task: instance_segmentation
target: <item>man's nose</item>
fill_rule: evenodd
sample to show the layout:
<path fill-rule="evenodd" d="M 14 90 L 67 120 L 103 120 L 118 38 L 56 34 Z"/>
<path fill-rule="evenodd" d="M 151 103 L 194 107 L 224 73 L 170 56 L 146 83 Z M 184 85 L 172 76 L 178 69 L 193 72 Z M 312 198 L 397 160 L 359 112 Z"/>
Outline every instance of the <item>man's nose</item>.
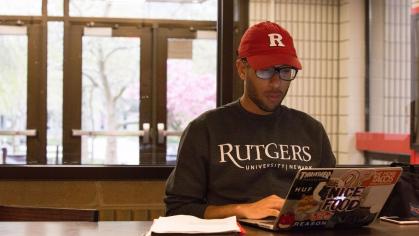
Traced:
<path fill-rule="evenodd" d="M 270 80 L 270 85 L 273 87 L 280 87 L 281 83 L 284 82 L 281 78 L 280 80 L 279 73 L 275 72 L 271 79 Z"/>

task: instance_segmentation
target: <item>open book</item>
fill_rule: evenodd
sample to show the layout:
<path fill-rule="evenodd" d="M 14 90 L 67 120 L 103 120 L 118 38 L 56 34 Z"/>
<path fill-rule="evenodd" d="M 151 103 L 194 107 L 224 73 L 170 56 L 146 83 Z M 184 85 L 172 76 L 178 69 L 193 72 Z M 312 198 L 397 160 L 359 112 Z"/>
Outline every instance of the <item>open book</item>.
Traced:
<path fill-rule="evenodd" d="M 241 233 L 241 229 L 238 224 L 235 216 L 221 219 L 203 219 L 192 216 L 186 215 L 175 215 L 177 216 L 164 217 L 160 217 L 154 220 L 152 225 L 147 235 L 170 234 L 208 234 L 229 233 Z"/>

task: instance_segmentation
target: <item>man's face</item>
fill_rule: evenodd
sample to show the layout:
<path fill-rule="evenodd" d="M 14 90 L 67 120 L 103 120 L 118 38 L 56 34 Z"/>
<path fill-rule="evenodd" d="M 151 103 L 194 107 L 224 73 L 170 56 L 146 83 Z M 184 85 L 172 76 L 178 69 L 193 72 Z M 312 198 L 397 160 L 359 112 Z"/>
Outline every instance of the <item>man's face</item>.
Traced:
<path fill-rule="evenodd" d="M 263 115 L 271 113 L 278 109 L 287 93 L 290 85 L 290 81 L 281 80 L 276 72 L 270 79 L 265 80 L 261 79 L 256 75 L 254 70 L 248 65 L 244 65 L 247 67 L 241 72 L 245 73 L 241 76 L 245 83 L 243 99 L 242 104 L 248 110 L 257 114 L 261 114 Z"/>

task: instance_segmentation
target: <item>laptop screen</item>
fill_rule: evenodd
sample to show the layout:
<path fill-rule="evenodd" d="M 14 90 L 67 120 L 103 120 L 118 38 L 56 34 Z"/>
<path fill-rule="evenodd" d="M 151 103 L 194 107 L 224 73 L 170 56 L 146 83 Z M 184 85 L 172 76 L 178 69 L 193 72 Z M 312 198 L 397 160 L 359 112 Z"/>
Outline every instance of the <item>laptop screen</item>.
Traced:
<path fill-rule="evenodd" d="M 285 203 L 277 220 L 275 228 L 292 229 L 321 228 L 346 227 L 353 227 L 367 225 L 374 221 L 381 210 L 399 177 L 401 172 L 401 168 L 394 168 L 384 167 L 382 168 L 349 168 L 303 169 L 298 172 L 290 189 Z"/>

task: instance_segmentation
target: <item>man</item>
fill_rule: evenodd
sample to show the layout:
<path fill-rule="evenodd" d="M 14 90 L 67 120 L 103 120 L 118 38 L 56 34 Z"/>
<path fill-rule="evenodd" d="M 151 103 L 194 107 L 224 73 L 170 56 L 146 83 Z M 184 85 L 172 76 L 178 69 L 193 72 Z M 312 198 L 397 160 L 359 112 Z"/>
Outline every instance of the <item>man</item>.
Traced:
<path fill-rule="evenodd" d="M 272 22 L 263 22 L 253 26 L 246 31 L 240 42 L 236 64 L 238 74 L 244 82 L 244 93 L 239 100 L 207 112 L 192 121 L 184 132 L 179 145 L 177 165 L 167 181 L 165 201 L 168 215 L 183 214 L 193 215 L 203 218 L 221 218 L 235 215 L 240 218 L 258 219 L 278 215 L 292 181 L 299 168 L 334 167 L 336 162 L 326 133 L 321 123 L 304 113 L 280 105 L 286 95 L 291 82 L 302 67 L 295 51 L 292 37 L 285 29 Z"/>

